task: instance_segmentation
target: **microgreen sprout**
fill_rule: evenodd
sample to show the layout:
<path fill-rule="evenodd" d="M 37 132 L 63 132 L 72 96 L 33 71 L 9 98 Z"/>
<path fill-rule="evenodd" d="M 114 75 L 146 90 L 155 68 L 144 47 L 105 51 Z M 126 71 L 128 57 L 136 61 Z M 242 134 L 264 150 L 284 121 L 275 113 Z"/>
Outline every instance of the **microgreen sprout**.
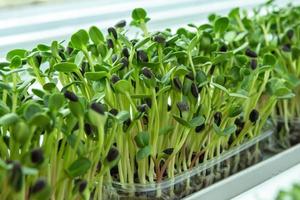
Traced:
<path fill-rule="evenodd" d="M 160 183 L 209 160 L 260 135 L 267 120 L 277 107 L 277 114 L 287 120 L 300 114 L 298 103 L 299 97 L 300 52 L 298 38 L 300 30 L 294 20 L 298 18 L 299 8 L 290 6 L 274 11 L 271 6 L 265 15 L 258 14 L 251 18 L 237 9 L 232 10 L 228 16 L 210 15 L 208 23 L 200 26 L 190 24 L 191 29 L 180 28 L 174 33 L 169 29 L 159 32 L 150 32 L 147 27 L 147 23 L 150 19 L 143 8 L 133 9 L 131 25 L 140 28 L 144 33 L 131 40 L 126 36 L 126 21 L 121 21 L 107 30 L 107 34 L 103 34 L 95 25 L 88 30 L 80 30 L 72 35 L 69 43 L 65 45 L 54 40 L 50 45 L 40 44 L 32 50 L 16 49 L 7 53 L 6 62 L 0 63 L 0 155 L 1 187 L 0 196 L 6 199 L 26 199 L 30 198 L 43 199 L 108 199 L 103 188 L 116 182 L 123 184 L 146 184 Z M 170 188 L 169 194 L 174 194 L 178 188 Z M 258 144 L 254 152 L 254 157 L 259 154 Z M 158 187 L 155 196 L 159 197 L 162 193 Z"/>

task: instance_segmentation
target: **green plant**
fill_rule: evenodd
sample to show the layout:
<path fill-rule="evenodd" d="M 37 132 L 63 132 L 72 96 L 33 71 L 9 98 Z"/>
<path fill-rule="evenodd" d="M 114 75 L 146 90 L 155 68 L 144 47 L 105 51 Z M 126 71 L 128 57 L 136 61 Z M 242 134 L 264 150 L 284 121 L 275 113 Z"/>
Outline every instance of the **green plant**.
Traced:
<path fill-rule="evenodd" d="M 103 198 L 102 190 L 104 182 L 118 181 L 122 183 L 149 183 L 160 182 L 207 161 L 238 145 L 260 134 L 264 125 L 279 99 L 287 99 L 293 97 L 292 89 L 286 84 L 286 80 L 278 77 L 275 69 L 281 61 L 281 55 L 274 54 L 269 37 L 272 23 L 269 19 L 276 12 L 271 10 L 265 15 L 255 15 L 252 19 L 235 8 L 226 18 L 215 15 L 209 16 L 209 23 L 198 26 L 190 24 L 190 29 L 180 28 L 173 34 L 169 29 L 153 33 L 148 31 L 147 26 L 148 19 L 145 9 L 139 8 L 132 11 L 132 25 L 138 27 L 144 32 L 142 37 L 130 40 L 126 35 L 125 22 L 121 21 L 114 27 L 110 27 L 106 36 L 95 25 L 88 30 L 80 30 L 72 35 L 71 40 L 65 48 L 61 42 L 53 41 L 50 46 L 42 43 L 32 50 L 15 49 L 9 52 L 6 57 L 7 62 L 0 63 L 1 86 L 0 115 L 0 126 L 1 130 L 0 149 L 1 160 L 0 164 L 2 188 L 0 194 L 5 199 L 32 197 L 38 199 L 52 198 L 56 199 L 70 199 L 79 198 L 88 199 L 92 196 L 99 199 Z M 296 6 L 280 9 L 282 11 L 300 10 Z"/>
<path fill-rule="evenodd" d="M 273 118 L 276 120 L 283 120 L 284 124 L 284 128 L 282 129 L 280 134 L 283 145 L 288 146 L 292 145 L 288 140 L 289 136 L 290 128 L 293 124 L 299 118 L 300 110 L 298 103 L 299 101 L 299 80 L 300 76 L 299 67 L 299 44 L 298 40 L 299 34 L 299 27 L 296 23 L 295 25 L 293 20 L 300 16 L 299 10 L 290 5 L 285 9 L 278 9 L 272 14 L 265 18 L 263 22 L 264 23 L 263 27 L 266 37 L 270 38 L 268 41 L 268 45 L 266 48 L 273 51 L 273 55 L 277 57 L 277 63 L 273 71 L 273 75 L 280 78 L 280 84 L 284 85 L 285 89 L 281 89 L 277 92 L 284 92 L 287 88 L 295 94 L 295 97 L 290 99 L 278 102 L 273 114 Z M 272 83 L 272 85 L 279 84 L 277 83 Z"/>
<path fill-rule="evenodd" d="M 292 188 L 288 190 L 282 191 L 284 190 L 279 191 L 277 195 L 276 200 L 284 200 L 291 199 L 296 200 L 300 199 L 300 189 L 299 184 L 293 184 Z"/>

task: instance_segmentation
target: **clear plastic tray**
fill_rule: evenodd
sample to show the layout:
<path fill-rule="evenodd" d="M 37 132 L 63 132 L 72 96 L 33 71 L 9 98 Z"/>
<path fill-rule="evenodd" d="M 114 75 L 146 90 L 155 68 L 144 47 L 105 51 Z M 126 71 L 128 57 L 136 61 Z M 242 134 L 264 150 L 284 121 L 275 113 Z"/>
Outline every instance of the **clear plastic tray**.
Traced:
<path fill-rule="evenodd" d="M 300 143 L 300 118 L 287 119 L 289 120 L 287 121 L 286 121 L 281 117 L 277 116 L 279 117 L 274 117 L 274 119 L 273 120 L 276 126 L 276 128 L 274 136 L 275 140 L 277 140 L 277 145 L 285 149 Z"/>
<path fill-rule="evenodd" d="M 122 184 L 118 182 L 105 183 L 103 190 L 104 199 L 137 200 L 155 199 L 159 200 L 170 199 L 180 199 L 184 197 L 200 190 L 231 175 L 236 173 L 263 160 L 263 151 L 270 143 L 273 130 L 268 130 L 262 134 L 245 142 L 241 145 L 234 148 L 223 153 L 219 156 L 212 159 L 189 170 L 177 175 L 171 179 L 167 179 L 159 183 L 139 184 Z"/>
<path fill-rule="evenodd" d="M 296 130 L 300 130 L 300 118 L 294 118 L 292 119 L 288 119 L 288 125 L 291 126 L 289 127 L 294 129 Z M 281 117 L 277 116 L 279 117 L 275 117 L 275 122 L 276 120 L 277 124 L 279 124 L 283 125 L 285 122 L 285 120 Z"/>

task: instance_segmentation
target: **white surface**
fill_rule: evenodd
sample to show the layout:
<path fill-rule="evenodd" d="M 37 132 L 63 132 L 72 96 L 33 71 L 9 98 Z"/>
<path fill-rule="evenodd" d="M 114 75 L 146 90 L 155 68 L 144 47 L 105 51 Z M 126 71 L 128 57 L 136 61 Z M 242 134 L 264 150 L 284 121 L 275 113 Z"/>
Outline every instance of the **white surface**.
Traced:
<path fill-rule="evenodd" d="M 281 190 L 285 190 L 290 189 L 294 182 L 295 183 L 300 183 L 300 164 L 297 165 L 265 182 L 240 195 L 233 199 L 234 200 L 275 200 L 277 193 Z"/>

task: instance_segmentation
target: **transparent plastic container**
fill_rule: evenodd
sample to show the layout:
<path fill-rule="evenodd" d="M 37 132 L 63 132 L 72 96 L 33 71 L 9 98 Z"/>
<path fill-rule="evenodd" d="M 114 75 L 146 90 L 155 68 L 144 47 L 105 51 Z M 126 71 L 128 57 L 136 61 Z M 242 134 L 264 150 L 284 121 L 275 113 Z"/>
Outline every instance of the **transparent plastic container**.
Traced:
<path fill-rule="evenodd" d="M 279 117 L 275 117 L 274 120 L 276 127 L 275 134 L 274 132 L 274 137 L 277 141 L 277 145 L 280 147 L 285 149 L 300 143 L 300 118 L 297 118 L 289 119 L 286 121 L 285 122 L 284 118 L 277 116 Z"/>
<path fill-rule="evenodd" d="M 269 129 L 262 134 L 243 143 L 243 144 L 224 152 L 219 156 L 200 164 L 189 170 L 177 175 L 173 178 L 164 180 L 160 183 L 138 184 L 122 184 L 118 182 L 105 183 L 103 190 L 104 199 L 123 200 L 145 200 L 150 199 L 154 200 L 176 199 L 180 199 L 204 188 L 242 170 L 259 162 L 264 159 L 264 151 L 271 145 L 272 141 L 271 137 L 274 131 Z"/>

